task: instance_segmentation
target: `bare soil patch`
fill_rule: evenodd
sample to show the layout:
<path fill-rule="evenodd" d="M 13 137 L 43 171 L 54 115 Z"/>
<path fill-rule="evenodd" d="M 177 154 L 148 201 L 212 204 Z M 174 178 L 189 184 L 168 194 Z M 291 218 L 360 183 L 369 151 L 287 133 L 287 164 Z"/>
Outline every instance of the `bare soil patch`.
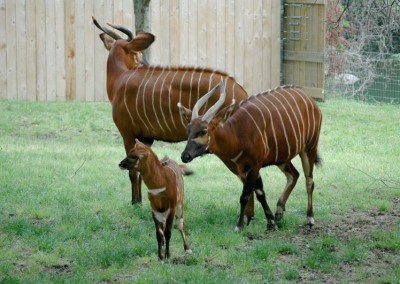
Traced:
<path fill-rule="evenodd" d="M 394 210 L 387 212 L 373 212 L 351 211 L 344 215 L 337 216 L 337 221 L 329 223 L 320 224 L 311 230 L 306 226 L 299 226 L 298 233 L 293 236 L 288 237 L 289 239 L 307 252 L 310 244 L 319 237 L 324 236 L 333 236 L 338 239 L 341 243 L 345 243 L 350 240 L 359 239 L 365 242 L 372 241 L 371 232 L 378 230 L 385 232 L 392 232 L 395 228 L 400 226 L 400 210 Z M 308 283 L 336 283 L 340 282 L 353 283 L 376 283 L 377 279 L 381 279 L 389 271 L 400 265 L 400 257 L 398 251 L 388 250 L 377 248 L 368 250 L 366 259 L 359 262 L 339 262 L 335 267 L 334 271 L 330 273 L 326 273 L 305 267 L 300 272 L 301 282 Z M 379 283 L 386 283 L 380 280 Z M 294 255 L 292 257 L 299 257 Z"/>

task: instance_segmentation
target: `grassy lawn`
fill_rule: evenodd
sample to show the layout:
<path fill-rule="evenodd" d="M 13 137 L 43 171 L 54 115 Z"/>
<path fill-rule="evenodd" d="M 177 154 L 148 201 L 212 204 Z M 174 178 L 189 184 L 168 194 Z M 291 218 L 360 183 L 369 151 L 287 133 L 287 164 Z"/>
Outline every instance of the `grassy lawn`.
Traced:
<path fill-rule="evenodd" d="M 118 164 L 125 156 L 122 141 L 112 121 L 110 103 L 44 103 L 0 101 L 0 283 L 92 283 L 105 282 L 128 283 L 295 283 L 299 282 L 316 283 L 399 283 L 400 272 L 400 106 L 366 104 L 334 99 L 319 104 L 324 116 L 320 144 L 323 165 L 314 171 L 316 187 L 314 195 L 315 227 L 311 232 L 305 227 L 307 198 L 303 175 L 288 201 L 285 214 L 278 231 L 268 233 L 261 207 L 257 202 L 255 220 L 240 233 L 233 233 L 239 208 L 240 183 L 215 156 L 210 155 L 196 159 L 188 165 L 196 174 L 185 178 L 186 192 L 186 222 L 188 236 L 194 255 L 185 255 L 181 238 L 175 224 L 172 233 L 170 262 L 160 263 L 157 259 L 157 244 L 149 202 L 145 194 L 142 206 L 130 206 L 130 183 L 126 172 L 119 169 Z M 273 210 L 286 182 L 281 172 L 275 166 L 261 170 L 268 201 Z M 168 144 L 156 141 L 153 148 L 159 157 L 166 155 L 178 161 L 185 143 Z M 296 157 L 295 165 L 301 173 L 300 160 Z"/>

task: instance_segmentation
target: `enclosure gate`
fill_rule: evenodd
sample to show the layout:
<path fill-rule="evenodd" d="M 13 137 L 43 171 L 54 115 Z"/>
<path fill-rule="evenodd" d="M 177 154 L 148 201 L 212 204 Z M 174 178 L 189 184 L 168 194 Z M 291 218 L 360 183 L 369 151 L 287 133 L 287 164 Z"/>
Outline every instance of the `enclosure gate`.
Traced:
<path fill-rule="evenodd" d="M 325 40 L 325 4 L 326 0 L 284 0 L 284 13 L 282 21 L 282 37 L 283 46 L 282 50 L 283 56 L 283 69 L 282 84 L 293 84 L 303 86 L 309 94 L 316 98 L 320 99 L 324 98 L 323 90 L 324 86 L 324 62 Z"/>

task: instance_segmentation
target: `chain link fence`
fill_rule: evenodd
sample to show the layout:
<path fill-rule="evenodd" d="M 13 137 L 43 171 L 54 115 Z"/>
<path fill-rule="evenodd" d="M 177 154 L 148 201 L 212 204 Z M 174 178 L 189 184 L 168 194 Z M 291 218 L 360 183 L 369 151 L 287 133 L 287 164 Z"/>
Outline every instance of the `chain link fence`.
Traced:
<path fill-rule="evenodd" d="M 335 70 L 340 70 L 340 72 L 327 73 L 325 83 L 325 91 L 327 95 L 338 95 L 347 98 L 353 98 L 364 101 L 371 102 L 380 102 L 394 104 L 400 104 L 400 53 L 366 52 L 359 53 L 351 50 L 328 50 L 327 57 L 331 61 L 327 64 L 338 64 L 341 66 Z"/>

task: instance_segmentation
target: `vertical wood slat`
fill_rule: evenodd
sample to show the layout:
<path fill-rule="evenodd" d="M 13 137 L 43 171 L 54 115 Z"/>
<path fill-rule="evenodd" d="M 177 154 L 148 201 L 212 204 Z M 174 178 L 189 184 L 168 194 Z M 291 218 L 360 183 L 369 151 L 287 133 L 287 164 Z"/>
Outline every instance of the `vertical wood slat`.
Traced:
<path fill-rule="evenodd" d="M 235 60 L 234 75 L 240 84 L 244 85 L 245 84 L 243 76 L 244 72 L 243 68 L 244 58 L 244 32 L 243 28 L 244 14 L 244 1 L 235 1 L 235 17 L 234 21 L 235 33 L 234 52 Z M 251 94 L 252 90 L 245 89 Z"/>
<path fill-rule="evenodd" d="M 91 24 L 91 17 L 93 14 L 93 7 L 94 5 L 93 0 L 85 0 L 83 24 L 84 30 L 84 39 L 80 39 L 84 41 L 84 71 L 83 69 L 84 75 L 85 86 L 84 93 L 85 94 L 84 101 L 94 101 L 95 98 L 94 89 L 94 37 L 95 33 L 93 31 L 93 27 Z M 101 44 L 98 41 L 97 44 Z"/>
<path fill-rule="evenodd" d="M 179 54 L 180 58 L 178 63 L 181 65 L 188 65 L 189 61 L 188 55 L 189 53 L 189 1 L 191 0 L 181 0 L 179 4 L 179 23 L 178 23 L 180 27 L 179 36 L 179 42 L 180 46 L 179 48 L 180 52 Z"/>
<path fill-rule="evenodd" d="M 84 38 L 85 40 L 85 33 L 84 35 L 85 28 L 84 24 L 85 20 L 85 1 L 76 0 L 74 10 L 75 8 L 75 51 L 76 49 L 75 58 L 76 63 L 75 67 L 76 85 L 76 92 L 75 99 L 79 101 L 85 101 L 85 92 L 86 88 L 85 79 L 85 43 Z"/>
<path fill-rule="evenodd" d="M 43 101 L 47 99 L 47 85 L 46 81 L 47 77 L 46 54 L 46 33 L 45 16 L 46 12 L 44 0 L 35 0 L 36 8 L 36 21 L 35 25 L 36 31 L 36 62 L 37 60 L 36 69 L 37 82 L 36 87 L 36 96 L 38 100 Z"/>
<path fill-rule="evenodd" d="M 253 55 L 255 38 L 254 39 L 253 22 L 254 13 L 253 6 L 253 1 L 247 1 L 243 8 L 244 13 L 243 14 L 243 62 L 243 87 L 247 90 L 252 94 L 253 90 L 252 81 L 253 77 L 258 75 L 253 71 L 254 61 L 255 59 Z"/>
<path fill-rule="evenodd" d="M 5 29 L 0 29 L 0 62 L 3 62 L 2 67 L 0 67 L 0 99 L 7 99 L 8 92 L 7 91 L 7 47 L 6 43 L 7 39 L 6 40 L 7 35 Z M 0 26 L 2 27 L 6 27 L 6 5 L 5 0 L 0 0 Z"/>
<path fill-rule="evenodd" d="M 197 29 L 198 27 L 197 36 L 197 65 L 202 66 L 207 66 L 207 40 L 208 42 L 207 33 L 207 24 L 208 18 L 207 16 L 209 11 L 207 9 L 207 0 L 203 0 L 201 1 L 197 1 L 197 20 L 198 24 Z"/>
<path fill-rule="evenodd" d="M 155 36 L 155 42 L 150 46 L 151 54 L 151 63 L 156 64 L 160 64 L 161 60 L 160 52 L 161 50 L 161 40 L 160 36 L 161 32 L 160 21 L 161 16 L 160 7 L 160 1 L 162 0 L 151 0 L 151 4 L 152 8 L 150 9 L 151 13 L 151 17 L 152 21 L 151 26 L 152 31 L 151 31 Z"/>
<path fill-rule="evenodd" d="M 271 87 L 275 87 L 280 85 L 280 40 L 281 35 L 280 32 L 280 20 L 281 16 L 280 9 L 280 1 L 272 1 L 271 12 L 270 10 L 271 24 L 271 43 L 269 56 L 271 56 L 271 66 L 270 70 L 271 82 Z"/>
<path fill-rule="evenodd" d="M 45 24 L 46 30 L 45 34 L 46 54 L 45 53 L 46 59 L 46 67 L 47 73 L 46 71 L 47 96 L 47 100 L 52 101 L 56 100 L 56 95 L 57 91 L 56 84 L 57 79 L 56 74 L 56 59 L 55 44 L 56 40 L 55 21 L 55 5 L 54 1 L 45 1 L 45 11 L 46 9 Z"/>
<path fill-rule="evenodd" d="M 215 68 L 221 70 L 226 70 L 226 57 L 227 45 L 227 41 L 226 22 L 226 0 L 219 0 L 216 4 L 216 45 L 216 49 L 215 53 L 216 55 Z"/>
<path fill-rule="evenodd" d="M 279 66 L 272 66 L 272 62 L 271 57 L 274 56 L 271 52 L 272 38 L 272 34 L 273 26 L 270 14 L 272 10 L 272 1 L 268 0 L 263 0 L 262 3 L 262 54 L 261 52 L 262 60 L 262 83 L 260 89 L 265 90 L 274 86 L 271 79 L 271 70 L 275 70 L 274 72 L 278 71 L 273 67 L 277 68 Z"/>
<path fill-rule="evenodd" d="M 217 46 L 217 8 L 218 6 L 215 0 L 207 0 L 207 8 L 206 13 L 201 16 L 208 20 L 206 20 L 206 51 L 205 62 L 204 66 L 207 66 L 213 68 L 217 68 L 217 51 L 218 53 Z M 221 40 L 223 40 L 223 35 L 220 35 Z"/>
<path fill-rule="evenodd" d="M 16 72 L 17 80 L 17 99 L 22 100 L 27 100 L 27 74 L 26 69 L 27 59 L 26 50 L 27 52 L 26 45 L 26 13 L 24 0 L 15 0 L 16 7 L 16 11 L 18 11 L 16 14 L 16 44 L 17 66 Z"/>
<path fill-rule="evenodd" d="M 164 1 L 160 0 L 160 33 L 158 34 L 160 47 L 160 64 L 162 65 L 166 65 L 170 64 L 171 60 L 170 59 L 170 36 L 171 32 L 170 27 L 170 8 L 169 1 Z"/>
<path fill-rule="evenodd" d="M 252 77 L 248 79 L 253 82 L 251 83 L 252 87 L 252 92 L 258 92 L 263 90 L 261 86 L 263 73 L 262 70 L 262 58 L 263 53 L 262 38 L 263 33 L 262 18 L 262 1 L 257 0 L 253 0 L 253 47 L 250 53 L 250 59 L 251 57 L 253 62 Z M 256 54 L 259 56 L 254 56 Z"/>
<path fill-rule="evenodd" d="M 235 33 L 234 24 L 233 24 L 235 20 L 235 0 L 226 0 L 225 19 L 225 27 L 226 31 L 225 36 L 226 45 L 225 50 L 225 70 L 230 74 L 234 74 L 235 62 L 235 57 L 233 52 L 230 52 L 236 48 L 234 48 L 235 38 Z"/>
<path fill-rule="evenodd" d="M 36 61 L 36 30 L 35 26 L 36 20 L 36 10 L 35 1 L 26 1 L 26 27 L 27 49 L 27 54 L 26 52 L 27 59 L 26 63 L 27 83 L 27 99 L 34 102 L 37 98 L 36 85 L 37 84 L 36 73 L 37 66 Z"/>
<path fill-rule="evenodd" d="M 68 24 L 66 27 L 66 69 L 67 67 L 66 74 L 66 100 L 75 100 L 76 96 L 76 74 L 75 70 L 76 70 L 75 56 L 76 52 L 75 45 L 75 0 L 71 0 L 66 2 L 65 11 L 65 19 Z"/>
<path fill-rule="evenodd" d="M 55 35 L 56 33 L 55 50 L 56 80 L 56 100 L 66 100 L 66 52 L 65 29 L 65 17 L 64 0 L 55 0 Z"/>
<path fill-rule="evenodd" d="M 17 56 L 16 51 L 16 10 L 15 1 L 6 1 L 6 21 L 7 41 L 6 50 L 7 54 L 6 58 L 7 64 L 7 97 L 10 99 L 17 99 L 17 72 L 16 67 L 17 69 L 16 60 Z"/>
<path fill-rule="evenodd" d="M 102 101 L 106 99 L 105 92 L 106 94 L 106 81 L 105 72 L 101 72 L 101 70 L 106 70 L 106 62 L 105 64 L 106 59 L 105 55 L 106 55 L 105 49 L 99 38 L 98 33 L 92 32 L 94 39 L 94 60 L 93 65 L 94 87 L 94 93 L 93 95 L 94 101 Z M 95 3 L 93 10 L 94 10 L 93 14 L 100 19 L 107 19 L 104 12 L 105 8 L 104 0 L 96 0 Z M 93 25 L 91 28 L 92 29 L 96 28 Z M 91 19 L 88 20 L 91 21 Z"/>
<path fill-rule="evenodd" d="M 170 47 L 169 51 L 170 63 L 172 65 L 179 65 L 180 59 L 180 27 L 179 22 L 180 18 L 179 11 L 179 0 L 170 0 L 169 7 L 169 14 L 170 32 L 173 36 L 174 34 L 174 39 L 170 41 Z"/>
<path fill-rule="evenodd" d="M 188 55 L 188 64 L 191 65 L 196 66 L 199 64 L 198 51 L 197 53 L 198 45 L 198 14 L 197 3 L 192 2 L 189 6 L 188 12 L 189 16 L 189 21 L 188 25 L 189 27 L 189 31 L 188 40 L 189 38 L 188 46 L 189 50 Z"/>

